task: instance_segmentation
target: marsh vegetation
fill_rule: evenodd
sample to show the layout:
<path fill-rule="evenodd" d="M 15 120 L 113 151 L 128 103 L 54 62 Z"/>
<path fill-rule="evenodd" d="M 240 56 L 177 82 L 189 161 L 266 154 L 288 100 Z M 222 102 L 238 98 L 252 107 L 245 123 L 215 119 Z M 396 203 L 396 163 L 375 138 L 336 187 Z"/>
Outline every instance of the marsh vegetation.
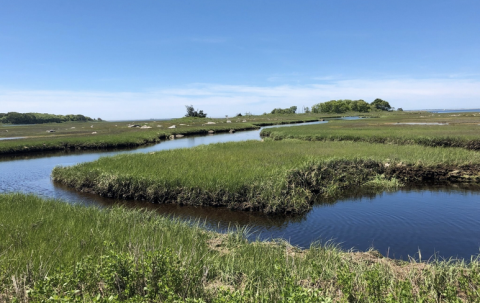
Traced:
<path fill-rule="evenodd" d="M 94 301 L 99 302 L 117 301 L 140 302 L 278 302 L 282 301 L 301 302 L 477 302 L 479 298 L 480 278 L 480 264 L 476 258 L 468 262 L 431 260 L 426 263 L 396 261 L 383 257 L 375 251 L 361 252 L 345 252 L 332 245 L 316 243 L 306 250 L 297 249 L 284 241 L 262 242 L 248 242 L 245 237 L 246 230 L 220 234 L 208 231 L 197 222 L 183 222 L 147 211 L 131 210 L 116 207 L 106 210 L 76 206 L 54 200 L 46 200 L 23 194 L 2 194 L 0 198 L 0 252 L 0 301 L 14 301 L 37 302 L 50 300 L 76 302 Z"/>
<path fill-rule="evenodd" d="M 480 150 L 480 113 L 477 117 L 473 114 L 461 116 L 442 114 L 425 116 L 408 114 L 406 115 L 394 115 L 385 117 L 381 119 L 366 119 L 351 121 L 344 121 L 340 120 L 330 121 L 327 126 L 323 124 L 315 125 L 301 126 L 293 128 L 272 128 L 263 130 L 261 135 L 275 140 L 290 139 L 298 139 L 310 141 L 348 141 L 389 144 L 410 145 L 415 144 L 436 147 L 460 147 L 473 150 Z"/>
<path fill-rule="evenodd" d="M 281 239 L 268 242 L 247 240 L 248 229 L 242 228 L 222 234 L 210 231 L 202 224 L 158 215 L 149 211 L 114 207 L 107 209 L 88 208 L 22 194 L 0 194 L 0 301 L 136 301 L 239 302 L 479 302 L 480 264 L 477 257 L 467 260 L 411 260 L 407 262 L 385 258 L 375 251 L 360 252 L 344 251 L 334 244 L 314 243 L 307 249 L 300 249 Z M 430 180 L 478 183 L 480 176 L 480 154 L 477 150 L 480 117 L 475 114 L 454 115 L 396 112 L 367 113 L 378 118 L 353 121 L 331 121 L 327 124 L 263 130 L 264 141 L 233 142 L 133 155 L 119 155 L 73 166 L 54 168 L 52 179 L 75 189 L 108 197 L 185 205 L 209 205 L 281 215 L 307 212 L 316 199 L 332 200 L 357 188 L 368 188 L 371 192 L 397 189 L 408 183 Z M 4 153 L 48 149 L 106 148 L 116 146 L 138 146 L 179 134 L 185 135 L 227 131 L 231 129 L 258 129 L 260 125 L 273 125 L 323 119 L 318 114 L 284 114 L 278 115 L 235 117 L 230 120 L 189 117 L 170 121 L 139 123 L 147 127 L 127 127 L 133 123 L 110 122 L 85 124 L 79 123 L 45 136 L 43 126 L 8 127 L 8 136 L 26 136 L 30 138 L 2 142 L 0 148 Z M 411 125 L 406 123 L 441 123 L 446 125 Z M 42 135 L 28 135 L 41 130 Z"/>
<path fill-rule="evenodd" d="M 105 196 L 126 199 L 146 200 L 159 203 L 177 203 L 187 205 L 225 206 L 236 209 L 262 211 L 268 213 L 299 213 L 307 211 L 318 196 L 330 197 L 339 195 L 345 190 L 353 187 L 372 186 L 382 190 L 395 184 L 428 179 L 435 180 L 453 180 L 476 181 L 480 170 L 480 153 L 459 148 L 437 148 L 414 145 L 389 145 L 360 142 L 313 142 L 297 140 L 286 140 L 278 141 L 266 140 L 265 142 L 253 141 L 216 144 L 186 149 L 163 151 L 150 154 L 121 155 L 102 158 L 96 161 L 69 167 L 56 167 L 52 173 L 53 180 L 79 190 L 92 192 Z"/>
<path fill-rule="evenodd" d="M 46 151 L 100 149 L 107 149 L 136 147 L 159 142 L 179 135 L 187 136 L 196 135 L 205 135 L 213 133 L 232 132 L 258 129 L 262 126 L 299 123 L 317 121 L 326 115 L 294 115 L 275 115 L 238 117 L 226 119 L 219 119 L 192 117 L 187 117 L 165 121 L 149 121 L 93 122 L 72 122 L 14 126 L 0 125 L 0 139 L 17 138 L 13 140 L 4 140 L 0 146 L 0 154 L 14 154 Z"/>

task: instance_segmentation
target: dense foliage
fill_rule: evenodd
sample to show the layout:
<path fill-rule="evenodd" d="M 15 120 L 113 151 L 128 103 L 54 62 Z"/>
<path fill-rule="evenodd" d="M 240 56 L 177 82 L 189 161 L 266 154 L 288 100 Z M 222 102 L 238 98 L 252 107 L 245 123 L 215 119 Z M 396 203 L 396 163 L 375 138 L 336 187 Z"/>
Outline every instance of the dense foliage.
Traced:
<path fill-rule="evenodd" d="M 7 113 L 0 113 L 0 123 L 9 124 L 34 124 L 53 123 L 57 123 L 75 121 L 79 121 L 83 122 L 88 121 L 93 121 L 93 119 L 89 117 L 80 114 L 76 115 L 71 114 L 67 115 L 58 115 L 43 113 L 27 113 L 9 112 Z M 101 121 L 100 117 L 98 121 Z"/>
<path fill-rule="evenodd" d="M 371 104 L 371 106 L 377 109 L 384 111 L 388 111 L 392 109 L 390 105 L 387 101 L 377 98 Z"/>
<path fill-rule="evenodd" d="M 290 108 L 286 108 L 284 109 L 280 108 L 276 108 L 271 111 L 271 114 L 295 114 L 297 109 L 297 106 L 291 106 Z"/>
<path fill-rule="evenodd" d="M 360 112 L 365 113 L 374 110 L 378 110 L 387 111 L 391 110 L 391 106 L 388 102 L 381 99 L 376 99 L 370 104 L 363 100 L 353 100 L 345 99 L 343 100 L 333 100 L 326 102 L 316 104 L 312 106 L 312 112 L 317 113 L 343 113 L 351 111 L 354 112 Z"/>
<path fill-rule="evenodd" d="M 185 116 L 186 117 L 193 117 L 204 118 L 208 115 L 202 111 L 204 110 L 200 110 L 198 111 L 194 109 L 193 105 L 188 106 L 187 104 L 186 108 L 187 112 Z"/>

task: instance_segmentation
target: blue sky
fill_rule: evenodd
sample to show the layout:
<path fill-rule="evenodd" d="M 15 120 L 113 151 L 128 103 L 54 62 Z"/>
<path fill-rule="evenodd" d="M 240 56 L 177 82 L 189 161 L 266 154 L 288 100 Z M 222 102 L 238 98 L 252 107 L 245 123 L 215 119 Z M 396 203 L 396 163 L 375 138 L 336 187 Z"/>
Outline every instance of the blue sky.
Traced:
<path fill-rule="evenodd" d="M 376 98 L 386 99 L 392 106 L 407 109 L 442 108 L 480 108 L 480 1 L 455 0 L 419 1 L 318 0 L 314 1 L 199 1 L 132 1 L 0 0 L 0 112 L 17 111 L 21 112 L 78 113 L 109 119 L 169 118 L 183 116 L 186 104 L 191 104 L 215 117 L 248 112 L 260 114 L 277 107 L 308 106 L 333 99 L 363 99 L 369 102 Z"/>

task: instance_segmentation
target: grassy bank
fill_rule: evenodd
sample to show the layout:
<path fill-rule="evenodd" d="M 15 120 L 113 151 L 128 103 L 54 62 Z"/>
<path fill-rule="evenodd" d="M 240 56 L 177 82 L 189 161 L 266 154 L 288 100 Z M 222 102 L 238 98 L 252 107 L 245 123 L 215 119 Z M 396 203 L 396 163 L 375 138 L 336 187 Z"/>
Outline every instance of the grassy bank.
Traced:
<path fill-rule="evenodd" d="M 102 149 L 135 147 L 159 142 L 162 140 L 168 139 L 173 135 L 206 135 L 211 131 L 219 133 L 222 132 L 228 132 L 232 129 L 236 131 L 251 130 L 257 129 L 260 127 L 247 123 L 240 124 L 218 125 L 181 127 L 174 129 L 151 129 L 129 128 L 125 125 L 123 130 L 112 129 L 113 127 L 108 128 L 104 126 L 101 130 L 89 130 L 88 133 L 66 134 L 59 134 L 48 136 L 36 137 L 34 136 L 21 139 L 0 141 L 0 154 L 13 154 L 44 151 L 73 150 Z"/>
<path fill-rule="evenodd" d="M 254 116 L 225 119 L 195 118 L 183 118 L 166 121 L 114 122 L 75 122 L 12 126 L 6 125 L 0 125 L 0 139 L 11 138 L 21 138 L 13 140 L 0 140 L 0 154 L 14 154 L 45 151 L 126 148 L 139 146 L 158 142 L 169 138 L 173 135 L 205 135 L 212 132 L 217 133 L 233 131 L 253 130 L 267 125 L 290 124 L 317 121 L 326 115 L 276 115 Z M 140 127 L 128 127 L 132 125 L 137 125 Z"/>
<path fill-rule="evenodd" d="M 200 226 L 158 216 L 154 212 L 128 210 L 121 208 L 103 210 L 70 205 L 66 203 L 19 194 L 2 194 L 0 200 L 0 301 L 42 302 L 46 301 L 107 302 L 118 301 L 141 302 L 349 302 L 479 302 L 480 266 L 477 258 L 467 264 L 462 261 L 433 261 L 429 263 L 403 262 L 384 258 L 376 252 L 344 252 L 333 246 L 313 245 L 309 250 L 300 250 L 284 242 L 247 242 L 241 232 L 222 234 L 207 231 Z"/>
<path fill-rule="evenodd" d="M 442 147 L 459 147 L 474 150 L 480 150 L 480 116 L 466 115 L 462 116 L 441 114 L 443 115 L 423 116 L 416 115 L 390 116 L 377 119 L 369 119 L 350 121 L 331 121 L 327 124 L 300 126 L 293 128 L 272 128 L 262 130 L 262 136 L 278 140 L 293 138 L 310 141 L 348 141 L 391 144 L 417 144 L 425 146 Z M 440 123 L 440 125 L 432 125 L 428 123 Z M 427 123 L 425 124 L 414 124 L 416 123 Z"/>
<path fill-rule="evenodd" d="M 79 190 L 93 192 L 104 196 L 125 199 L 147 200 L 152 202 L 197 205 L 226 206 L 235 209 L 262 211 L 268 213 L 299 213 L 307 211 L 318 196 L 331 197 L 341 194 L 345 190 L 360 186 L 372 186 L 381 190 L 392 186 L 396 181 L 405 182 L 424 180 L 473 181 L 478 180 L 480 169 L 480 153 L 457 148 L 445 149 L 412 145 L 404 146 L 348 142 L 311 142 L 295 140 L 274 141 L 268 140 L 264 142 L 255 141 L 224 143 L 185 149 L 179 149 L 148 154 L 122 155 L 102 158 L 94 162 L 84 163 L 71 167 L 56 167 L 52 173 L 53 180 Z"/>

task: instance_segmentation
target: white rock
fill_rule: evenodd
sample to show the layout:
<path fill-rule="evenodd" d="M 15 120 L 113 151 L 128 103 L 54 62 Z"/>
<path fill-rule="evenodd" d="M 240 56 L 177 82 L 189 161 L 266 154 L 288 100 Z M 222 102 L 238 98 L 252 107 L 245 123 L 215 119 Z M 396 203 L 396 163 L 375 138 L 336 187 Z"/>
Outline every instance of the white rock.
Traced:
<path fill-rule="evenodd" d="M 172 129 L 176 128 L 176 125 L 173 125 L 167 128 Z"/>

